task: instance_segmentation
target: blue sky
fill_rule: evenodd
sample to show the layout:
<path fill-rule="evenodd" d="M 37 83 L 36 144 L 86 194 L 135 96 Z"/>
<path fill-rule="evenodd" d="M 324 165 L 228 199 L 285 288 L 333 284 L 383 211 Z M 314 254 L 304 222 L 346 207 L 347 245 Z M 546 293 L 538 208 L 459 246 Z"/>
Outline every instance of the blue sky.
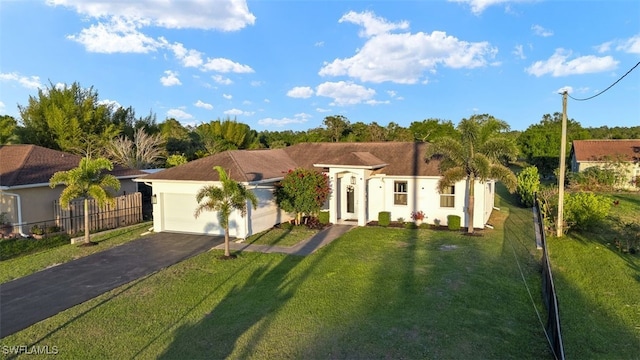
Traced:
<path fill-rule="evenodd" d="M 587 98 L 606 88 L 640 61 L 640 1 L 543 1 L 509 0 L 400 1 L 252 1 L 234 0 L 96 1 L 86 0 L 4 1 L 0 5 L 0 113 L 19 117 L 17 104 L 27 105 L 29 95 L 36 95 L 38 87 L 77 81 L 84 87 L 94 86 L 102 101 L 136 109 L 138 117 L 154 112 L 159 122 L 170 116 L 189 126 L 228 116 L 259 130 L 303 130 L 319 126 L 327 115 L 344 115 L 350 120 L 385 125 L 393 121 L 403 126 L 427 118 L 448 119 L 455 123 L 469 115 L 488 113 L 508 122 L 517 131 L 539 122 L 543 114 L 562 111 L 561 90 L 566 88 L 574 98 Z M 568 101 L 568 115 L 587 127 L 640 125 L 640 66 L 607 92 L 587 102 Z"/>

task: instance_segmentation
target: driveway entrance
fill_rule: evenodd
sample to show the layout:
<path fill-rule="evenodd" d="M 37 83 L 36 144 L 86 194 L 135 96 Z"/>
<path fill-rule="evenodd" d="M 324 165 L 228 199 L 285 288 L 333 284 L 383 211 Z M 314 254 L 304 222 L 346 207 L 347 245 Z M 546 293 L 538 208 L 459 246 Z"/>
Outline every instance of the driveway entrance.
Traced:
<path fill-rule="evenodd" d="M 214 236 L 168 233 L 159 233 L 146 236 L 137 240 L 54 267 L 0 285 L 0 339 L 35 323 L 127 283 L 165 268 L 208 250 L 222 243 L 225 239 L 220 236 Z"/>

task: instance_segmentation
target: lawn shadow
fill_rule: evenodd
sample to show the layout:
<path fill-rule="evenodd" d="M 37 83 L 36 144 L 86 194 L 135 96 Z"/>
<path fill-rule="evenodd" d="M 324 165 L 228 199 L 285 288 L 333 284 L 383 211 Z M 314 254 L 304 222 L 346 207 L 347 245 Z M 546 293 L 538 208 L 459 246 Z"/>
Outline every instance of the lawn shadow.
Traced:
<path fill-rule="evenodd" d="M 226 358 L 233 354 L 239 358 L 247 358 L 251 356 L 255 348 L 261 341 L 267 329 L 278 313 L 314 269 L 314 265 L 322 260 L 330 252 L 325 250 L 313 255 L 311 259 L 298 256 L 275 256 L 267 253 L 260 256 L 271 257 L 267 264 L 256 268 L 245 283 L 233 287 L 209 313 L 195 324 L 185 324 L 174 331 L 173 340 L 164 353 L 159 356 L 160 359 L 212 359 Z M 293 271 L 302 262 L 309 262 L 303 271 Z"/>

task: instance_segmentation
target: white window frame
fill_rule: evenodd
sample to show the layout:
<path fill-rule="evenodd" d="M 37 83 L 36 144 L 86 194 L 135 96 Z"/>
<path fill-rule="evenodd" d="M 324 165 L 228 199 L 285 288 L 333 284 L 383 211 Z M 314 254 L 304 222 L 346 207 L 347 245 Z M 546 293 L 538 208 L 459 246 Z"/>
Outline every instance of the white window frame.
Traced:
<path fill-rule="evenodd" d="M 394 181 L 394 205 L 400 206 L 404 206 L 408 205 L 408 183 L 407 181 L 397 180 L 398 181 Z M 398 186 L 400 185 L 404 185 L 404 188 Z M 402 200 L 404 197 L 404 203 Z"/>
<path fill-rule="evenodd" d="M 440 193 L 440 207 L 443 208 L 454 208 L 455 206 L 455 186 L 450 186 Z"/>

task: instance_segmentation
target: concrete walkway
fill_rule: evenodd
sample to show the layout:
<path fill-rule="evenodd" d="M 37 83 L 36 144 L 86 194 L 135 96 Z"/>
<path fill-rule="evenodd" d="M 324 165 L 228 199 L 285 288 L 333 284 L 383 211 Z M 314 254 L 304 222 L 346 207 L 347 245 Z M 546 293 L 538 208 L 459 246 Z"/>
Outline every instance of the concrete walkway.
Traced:
<path fill-rule="evenodd" d="M 230 242 L 230 250 L 235 251 L 262 252 L 265 253 L 281 253 L 285 254 L 305 256 L 310 254 L 341 236 L 356 226 L 350 225 L 333 225 L 328 228 L 322 230 L 309 239 L 303 241 L 293 246 L 289 247 L 243 243 Z M 224 249 L 224 244 L 216 246 L 216 249 Z"/>
<path fill-rule="evenodd" d="M 146 236 L 137 240 L 20 278 L 0 285 L 0 338 L 4 337 L 122 285 L 160 270 L 208 250 L 224 241 L 224 237 L 167 233 L 159 233 Z"/>

